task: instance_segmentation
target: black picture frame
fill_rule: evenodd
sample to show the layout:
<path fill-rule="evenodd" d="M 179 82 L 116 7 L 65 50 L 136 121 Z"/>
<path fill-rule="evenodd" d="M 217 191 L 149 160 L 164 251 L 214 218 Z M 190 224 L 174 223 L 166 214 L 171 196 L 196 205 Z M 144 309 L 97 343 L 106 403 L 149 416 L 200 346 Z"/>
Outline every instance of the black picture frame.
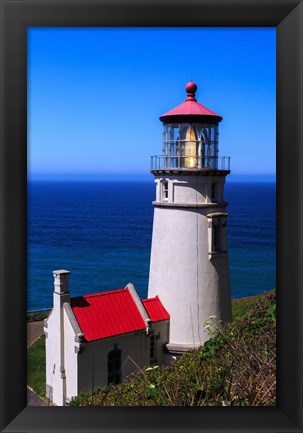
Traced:
<path fill-rule="evenodd" d="M 303 4 L 297 0 L 230 0 L 175 0 L 151 1 L 137 0 L 111 1 L 71 0 L 59 1 L 1 0 L 1 152 L 0 157 L 1 267 L 0 271 L 1 345 L 0 353 L 1 363 L 1 431 L 6 432 L 171 432 L 302 432 L 302 313 L 302 206 L 303 200 L 302 167 L 302 102 Z M 27 109 L 26 36 L 27 28 L 33 26 L 97 27 L 102 26 L 183 26 L 194 27 L 207 26 L 276 27 L 277 39 L 277 247 L 278 351 L 278 398 L 276 407 L 262 408 L 211 408 L 96 408 L 26 407 L 26 325 L 27 243 Z"/>

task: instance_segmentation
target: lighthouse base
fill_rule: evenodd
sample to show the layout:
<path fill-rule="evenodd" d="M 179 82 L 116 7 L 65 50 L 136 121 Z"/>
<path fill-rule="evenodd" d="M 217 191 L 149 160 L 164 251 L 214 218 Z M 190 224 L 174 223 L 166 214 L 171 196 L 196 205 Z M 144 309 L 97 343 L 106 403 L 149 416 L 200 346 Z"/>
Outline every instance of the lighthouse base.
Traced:
<path fill-rule="evenodd" d="M 200 347 L 204 345 L 202 344 L 178 344 L 168 343 L 166 346 L 166 348 L 168 352 L 168 354 L 174 356 L 181 355 L 187 352 L 191 351 L 196 350 Z"/>

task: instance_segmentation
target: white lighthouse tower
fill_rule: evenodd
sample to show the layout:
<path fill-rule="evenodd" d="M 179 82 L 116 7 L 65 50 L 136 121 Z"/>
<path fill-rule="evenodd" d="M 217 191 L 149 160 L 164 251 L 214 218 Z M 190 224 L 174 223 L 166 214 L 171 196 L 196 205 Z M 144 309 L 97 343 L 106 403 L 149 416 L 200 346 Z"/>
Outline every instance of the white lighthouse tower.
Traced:
<path fill-rule="evenodd" d="M 153 156 L 151 171 L 155 177 L 156 189 L 156 199 L 153 203 L 154 207 L 154 215 L 148 296 L 152 298 L 158 295 L 170 316 L 170 326 L 168 350 L 171 354 L 179 354 L 200 346 L 209 338 L 205 328 L 205 322 L 213 315 L 217 321 L 227 322 L 231 320 L 231 304 L 227 236 L 227 204 L 224 200 L 224 190 L 225 178 L 230 172 L 230 157 L 219 157 L 218 150 L 219 123 L 222 117 L 198 103 L 195 97 L 197 87 L 195 83 L 191 82 L 186 85 L 187 97 L 186 101 L 160 117 L 164 127 L 163 138 L 163 153 L 159 156 Z"/>

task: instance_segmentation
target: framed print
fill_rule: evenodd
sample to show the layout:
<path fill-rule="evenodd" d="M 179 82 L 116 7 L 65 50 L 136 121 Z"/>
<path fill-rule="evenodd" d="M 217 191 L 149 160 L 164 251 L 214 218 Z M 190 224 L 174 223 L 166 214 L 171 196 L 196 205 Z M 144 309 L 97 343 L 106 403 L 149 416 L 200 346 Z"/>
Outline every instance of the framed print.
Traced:
<path fill-rule="evenodd" d="M 39 2 L 2 0 L 1 7 L 1 131 L 1 302 L 1 432 L 28 431 L 103 431 L 122 431 L 170 432 L 197 431 L 297 432 L 302 431 L 302 358 L 302 298 L 300 294 L 302 282 L 302 246 L 300 241 L 302 226 L 302 125 L 302 1 L 269 2 L 247 1 L 171 1 L 158 2 L 146 1 L 120 1 L 114 2 L 71 0 L 60 2 L 47 0 Z M 28 129 L 28 72 L 27 68 L 29 29 L 60 28 L 149 28 L 258 27 L 271 27 L 276 29 L 277 99 L 277 311 L 277 405 L 273 407 L 73 407 L 26 407 L 26 314 L 28 265 L 27 260 L 27 221 Z M 209 253 L 211 257 L 224 250 L 222 228 L 225 224 L 226 213 L 208 213 Z M 206 164 L 207 156 L 211 162 L 215 154 L 197 153 L 187 144 L 190 136 L 186 131 L 182 163 L 187 168 L 196 163 Z M 172 135 L 176 129 L 174 116 L 178 117 L 180 138 L 187 113 L 178 111 L 162 116 L 165 131 Z M 159 200 L 166 203 L 170 196 L 169 182 L 160 181 Z M 209 110 L 206 114 L 211 119 L 208 134 L 216 136 L 216 125 L 222 118 Z M 189 97 L 195 100 L 196 87 L 192 82 L 185 87 Z M 115 366 L 119 350 L 114 346 L 111 361 Z M 55 280 L 65 278 L 67 271 L 56 271 Z M 189 134 L 202 134 L 197 124 L 195 131 L 190 130 Z M 159 49 L 164 53 L 167 48 L 164 40 Z M 113 367 L 110 375 L 115 380 L 117 373 Z M 156 175 L 160 169 L 156 164 L 152 169 Z M 172 164 L 180 163 L 177 153 Z M 212 141 L 215 150 L 216 137 Z M 218 235 L 221 239 L 218 251 Z M 216 190 L 209 193 L 216 196 Z"/>

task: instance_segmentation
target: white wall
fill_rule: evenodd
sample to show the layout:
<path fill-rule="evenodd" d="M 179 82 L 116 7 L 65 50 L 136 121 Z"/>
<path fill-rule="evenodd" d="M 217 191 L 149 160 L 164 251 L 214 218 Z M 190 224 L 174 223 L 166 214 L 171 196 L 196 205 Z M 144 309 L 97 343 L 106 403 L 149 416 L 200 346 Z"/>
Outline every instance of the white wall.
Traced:
<path fill-rule="evenodd" d="M 165 176 L 156 176 L 155 182 L 156 186 L 156 202 L 161 202 L 162 196 L 161 190 L 162 182 L 167 181 L 168 183 L 168 202 L 178 204 L 202 204 L 211 203 L 211 185 L 216 183 L 216 202 L 224 202 L 224 192 L 225 176 L 171 176 L 167 175 Z"/>
<path fill-rule="evenodd" d="M 158 296 L 170 315 L 170 333 L 169 342 L 178 350 L 186 350 L 203 344 L 209 337 L 204 328 L 205 322 L 213 314 L 220 320 L 227 321 L 231 320 L 228 254 L 217 255 L 210 259 L 209 255 L 207 214 L 214 212 L 225 212 L 226 204 L 222 202 L 210 203 L 211 183 L 215 181 L 219 184 L 218 197 L 223 200 L 223 191 L 224 177 L 220 178 L 194 176 L 174 177 L 167 177 L 170 187 L 175 189 L 175 194 L 170 195 L 172 201 L 161 203 L 155 202 L 148 297 Z"/>
<path fill-rule="evenodd" d="M 64 328 L 64 361 L 66 376 L 66 400 L 68 401 L 74 396 L 78 395 L 78 355 L 76 352 L 75 336 L 75 332 L 68 316 L 65 307 L 63 311 L 64 315 L 64 322 L 63 320 Z"/>
<path fill-rule="evenodd" d="M 53 387 L 53 372 L 55 361 L 55 357 L 52 348 L 55 344 L 55 339 L 56 337 L 53 331 L 54 321 L 53 309 L 47 318 L 44 322 L 45 343 L 46 357 L 46 393 L 47 397 L 51 397 L 48 393 L 48 387 Z"/>
<path fill-rule="evenodd" d="M 44 330 L 46 338 L 46 394 L 55 405 L 62 406 L 73 396 L 77 394 L 78 390 L 77 381 L 77 353 L 81 345 L 79 338 L 83 335 L 75 318 L 70 305 L 69 282 L 69 278 L 70 272 L 65 270 L 53 271 L 54 278 L 53 309 L 44 323 Z"/>
<path fill-rule="evenodd" d="M 166 363 L 165 357 L 165 353 L 163 349 L 169 341 L 169 320 L 164 320 L 162 321 L 156 322 L 152 324 L 152 328 L 155 338 L 155 364 L 157 365 L 161 365 Z"/>
<path fill-rule="evenodd" d="M 64 405 L 65 399 L 65 380 L 64 357 L 64 340 L 63 342 L 64 329 L 62 324 L 63 316 L 62 305 L 64 300 L 69 296 L 65 295 L 60 295 L 54 292 L 53 299 L 53 309 L 45 322 L 46 342 L 46 394 L 48 397 L 48 389 L 52 389 L 52 399 L 53 403 L 60 406 Z"/>
<path fill-rule="evenodd" d="M 47 390 L 46 395 L 51 398 L 52 402 L 56 405 L 61 406 L 73 396 L 77 395 L 78 391 L 77 374 L 77 354 L 74 349 L 80 345 L 75 342 L 75 332 L 66 311 L 62 303 L 60 310 L 60 302 L 56 302 L 58 299 L 58 295 L 54 295 L 55 301 L 55 307 L 45 322 L 46 344 L 46 385 Z M 49 396 L 48 389 L 52 389 L 52 395 Z"/>
<path fill-rule="evenodd" d="M 79 393 L 91 390 L 94 387 L 106 386 L 108 382 L 107 359 L 108 353 L 114 349 L 116 343 L 118 348 L 122 351 L 121 355 L 122 375 L 122 380 L 133 371 L 138 370 L 138 366 L 142 368 L 149 365 L 149 337 L 147 337 L 144 330 L 103 339 L 88 343 L 78 357 L 79 366 L 78 373 Z"/>

